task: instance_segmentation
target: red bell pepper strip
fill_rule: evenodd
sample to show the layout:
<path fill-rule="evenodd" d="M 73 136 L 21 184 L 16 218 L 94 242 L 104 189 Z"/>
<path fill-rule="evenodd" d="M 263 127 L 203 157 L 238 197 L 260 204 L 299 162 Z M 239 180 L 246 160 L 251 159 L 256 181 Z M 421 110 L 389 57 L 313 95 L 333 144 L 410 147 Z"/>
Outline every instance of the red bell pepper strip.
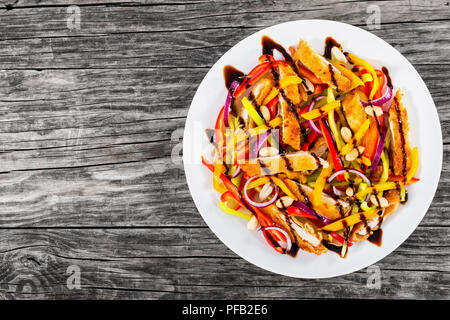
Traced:
<path fill-rule="evenodd" d="M 314 131 L 312 131 L 308 136 L 306 143 L 303 144 L 301 148 L 302 151 L 308 151 L 310 146 L 320 135 Z"/>
<path fill-rule="evenodd" d="M 214 136 L 214 140 L 216 144 L 219 148 L 221 150 L 217 150 L 218 154 L 218 155 L 223 156 L 222 152 L 223 152 L 222 148 L 225 135 L 224 126 L 224 120 L 223 122 L 224 116 L 224 107 L 222 107 L 217 118 L 215 125 Z"/>
<path fill-rule="evenodd" d="M 262 233 L 263 235 L 266 240 L 266 241 L 273 249 L 282 254 L 284 253 L 284 251 L 274 239 L 274 233 L 270 231 L 276 231 L 274 230 L 264 230 L 263 228 Z"/>
<path fill-rule="evenodd" d="M 335 170 L 338 171 L 343 169 L 343 166 L 334 142 L 330 131 L 324 122 L 323 118 L 319 118 L 319 124 L 322 132 L 325 138 L 334 166 Z M 336 178 L 340 181 L 345 181 L 345 178 L 343 174 L 341 174 Z"/>
<path fill-rule="evenodd" d="M 320 221 L 321 220 L 317 217 L 306 212 L 295 206 L 290 206 L 285 210 L 291 215 L 305 217 L 309 219 L 314 220 Z"/>
<path fill-rule="evenodd" d="M 255 207 L 247 203 L 246 199 L 241 197 L 241 195 L 238 189 L 234 184 L 230 182 L 226 175 L 222 173 L 220 177 L 221 180 L 229 192 L 232 197 L 237 201 L 240 206 L 245 208 L 254 213 L 258 220 L 261 226 L 271 226 L 275 223 L 268 217 L 262 211 Z M 214 166 L 206 161 L 202 155 L 202 162 L 210 171 L 214 172 Z"/>
<path fill-rule="evenodd" d="M 376 69 L 375 71 L 378 77 L 379 81 L 379 87 L 377 91 L 374 96 L 374 99 L 377 99 L 381 97 L 382 96 L 382 92 L 384 85 L 385 81 L 385 77 L 384 73 L 380 70 Z"/>
<path fill-rule="evenodd" d="M 274 97 L 267 105 L 267 109 L 268 107 L 271 117 L 271 119 L 274 118 L 277 113 L 277 109 L 278 97 Z"/>
<path fill-rule="evenodd" d="M 338 232 L 333 231 L 329 233 L 331 234 L 330 235 L 340 243 L 343 244 L 345 243 L 345 238 L 337 233 Z M 353 244 L 352 242 L 348 241 L 347 244 L 348 247 L 352 246 Z"/>
<path fill-rule="evenodd" d="M 224 173 L 221 173 L 220 178 L 226 188 L 237 202 L 243 207 L 247 208 L 247 206 L 242 202 L 241 197 L 239 191 L 235 185 L 228 179 Z M 203 156 L 202 157 L 202 163 L 212 172 L 214 172 L 214 165 L 209 163 L 205 160 Z"/>

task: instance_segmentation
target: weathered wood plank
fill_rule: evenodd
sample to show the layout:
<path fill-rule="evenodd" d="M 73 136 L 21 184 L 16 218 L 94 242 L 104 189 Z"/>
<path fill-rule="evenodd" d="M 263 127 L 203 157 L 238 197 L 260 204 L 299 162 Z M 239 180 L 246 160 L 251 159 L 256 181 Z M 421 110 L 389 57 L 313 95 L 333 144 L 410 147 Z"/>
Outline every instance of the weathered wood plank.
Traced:
<path fill-rule="evenodd" d="M 448 275 L 449 261 L 442 258 L 449 255 L 449 246 L 442 247 L 440 235 L 448 236 L 449 228 L 418 228 L 408 241 L 395 252 L 377 264 L 381 271 L 382 286 L 379 290 L 367 288 L 368 273 L 364 270 L 343 277 L 308 281 L 278 276 L 258 268 L 240 259 L 217 240 L 208 229 L 162 229 L 108 230 L 75 230 L 2 230 L 2 240 L 0 244 L 0 295 L 9 298 L 44 297 L 49 298 L 185 298 L 191 299 L 206 298 L 300 298 L 355 297 L 355 292 L 366 297 L 377 298 L 449 298 L 450 279 Z M 68 290 L 66 269 L 71 265 L 79 266 L 81 273 L 81 289 Z"/>
<path fill-rule="evenodd" d="M 0 233 L 0 297 L 11 298 L 269 298 L 316 298 L 343 297 L 449 299 L 449 248 L 446 244 L 449 234 L 450 141 L 448 135 L 450 129 L 448 87 L 450 83 L 449 32 L 450 13 L 448 1 L 324 1 L 195 1 L 174 3 L 170 1 L 70 1 L 81 8 L 81 30 L 70 30 L 67 25 L 67 2 L 62 0 L 0 1 L 0 7 L 8 5 L 8 10 L 1 10 L 0 34 L 0 187 Z M 264 27 L 289 20 L 316 18 L 338 20 L 366 28 L 367 9 L 370 4 L 380 5 L 382 28 L 372 31 L 400 50 L 416 67 L 428 86 L 439 111 L 444 136 L 444 165 L 439 188 L 429 211 L 415 232 L 400 248 L 377 264 L 381 269 L 383 282 L 380 291 L 366 287 L 368 275 L 364 270 L 347 276 L 324 280 L 306 281 L 277 276 L 249 264 L 227 249 L 204 224 L 191 199 L 182 169 L 170 161 L 172 131 L 182 128 L 193 93 L 210 66 L 228 49 L 246 36 Z M 66 288 L 67 269 L 71 264 L 81 267 L 82 287 L 79 291 Z"/>

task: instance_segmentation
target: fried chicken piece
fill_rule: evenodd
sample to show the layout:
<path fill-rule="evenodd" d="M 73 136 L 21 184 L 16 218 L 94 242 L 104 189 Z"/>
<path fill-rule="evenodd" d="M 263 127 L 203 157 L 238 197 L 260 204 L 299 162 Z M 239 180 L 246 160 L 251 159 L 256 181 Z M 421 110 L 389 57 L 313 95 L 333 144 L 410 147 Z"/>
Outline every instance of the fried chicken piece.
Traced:
<path fill-rule="evenodd" d="M 393 100 L 389 110 L 389 121 L 392 137 L 391 150 L 394 175 L 406 176 L 411 166 L 411 148 L 409 134 L 409 128 L 407 112 L 402 102 L 402 95 L 399 90 L 398 90 Z"/>
<path fill-rule="evenodd" d="M 347 91 L 351 90 L 352 85 L 352 81 L 342 74 L 342 72 L 335 67 L 330 63 L 322 56 L 314 51 L 305 40 L 300 40 L 297 50 L 292 57 L 296 60 L 298 60 L 317 76 L 319 78 L 330 86 L 340 91 Z"/>

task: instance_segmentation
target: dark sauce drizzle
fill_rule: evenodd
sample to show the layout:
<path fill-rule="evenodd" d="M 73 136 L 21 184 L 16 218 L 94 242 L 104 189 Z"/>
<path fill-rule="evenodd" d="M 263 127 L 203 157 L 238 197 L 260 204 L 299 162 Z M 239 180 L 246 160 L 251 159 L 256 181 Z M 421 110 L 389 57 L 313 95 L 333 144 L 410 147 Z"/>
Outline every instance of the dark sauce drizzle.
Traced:
<path fill-rule="evenodd" d="M 242 82 L 242 81 L 245 76 L 245 74 L 241 71 L 237 69 L 230 65 L 226 65 L 223 70 L 223 72 L 225 83 L 225 87 L 229 90 L 231 85 L 233 81 Z"/>
<path fill-rule="evenodd" d="M 336 87 L 336 91 L 340 91 L 338 89 L 338 85 L 335 77 L 334 70 L 333 66 L 330 63 L 328 66 L 330 74 L 331 74 L 331 80 L 335 87 Z"/>
<path fill-rule="evenodd" d="M 382 71 L 385 75 L 387 80 L 387 86 L 391 88 L 392 90 L 393 88 L 392 82 L 391 80 L 388 69 L 386 67 L 382 67 Z"/>
<path fill-rule="evenodd" d="M 328 59 L 331 59 L 331 49 L 335 46 L 339 48 L 341 48 L 341 46 L 335 39 L 331 37 L 327 37 L 325 41 L 324 57 Z"/>
<path fill-rule="evenodd" d="M 281 157 L 285 163 L 285 165 L 289 172 L 290 171 L 294 171 L 292 167 L 291 163 L 288 157 L 284 154 L 282 155 L 281 156 Z"/>
<path fill-rule="evenodd" d="M 285 48 L 267 36 L 263 36 L 261 41 L 262 45 L 262 53 L 265 54 L 272 55 L 273 57 L 273 51 L 276 50 L 280 52 L 283 56 L 285 60 L 293 64 L 293 60 L 289 53 L 284 49 Z"/>
<path fill-rule="evenodd" d="M 368 240 L 372 243 L 378 246 L 381 246 L 382 242 L 382 237 L 383 233 L 381 228 L 375 230 L 371 236 L 369 236 Z"/>

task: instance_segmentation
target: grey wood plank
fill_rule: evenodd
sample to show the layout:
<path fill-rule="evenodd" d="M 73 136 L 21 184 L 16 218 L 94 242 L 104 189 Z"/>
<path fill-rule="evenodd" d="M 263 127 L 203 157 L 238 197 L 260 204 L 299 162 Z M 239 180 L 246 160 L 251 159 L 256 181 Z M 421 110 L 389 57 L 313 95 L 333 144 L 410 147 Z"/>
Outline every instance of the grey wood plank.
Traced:
<path fill-rule="evenodd" d="M 281 299 L 349 297 L 392 298 L 398 299 L 411 298 L 425 298 L 448 299 L 450 282 L 448 271 L 449 261 L 445 258 L 449 253 L 449 246 L 442 246 L 438 234 L 448 234 L 448 228 L 418 228 L 408 241 L 395 252 L 377 264 L 380 269 L 382 284 L 380 289 L 371 289 L 367 285 L 369 274 L 366 269 L 343 277 L 318 280 L 302 280 L 276 275 L 258 268 L 239 258 L 218 241 L 208 229 L 134 229 L 105 230 L 101 229 L 13 230 L 2 230 L 2 240 L 0 244 L 0 296 L 8 298 L 25 298 L 29 297 L 78 299 L 83 298 L 179 298 L 191 299 L 208 298 L 223 299 L 262 298 Z M 80 267 L 81 289 L 67 289 L 67 268 L 74 265 Z"/>
<path fill-rule="evenodd" d="M 62 0 L 0 1 L 0 6 L 10 4 L 0 20 L 0 156 L 0 229 L 0 298 L 238 298 L 327 298 L 343 297 L 449 299 L 449 262 L 448 257 L 450 157 L 448 88 L 450 79 L 449 40 L 450 9 L 448 1 L 289 1 L 190 1 L 182 2 L 74 0 L 81 10 L 81 30 L 70 30 L 67 26 L 67 2 Z M 210 66 L 229 48 L 248 35 L 269 25 L 290 20 L 310 18 L 335 19 L 366 28 L 367 9 L 370 4 L 380 5 L 382 29 L 372 31 L 393 45 L 411 61 L 424 79 L 437 105 L 444 135 L 444 166 L 439 187 L 432 205 L 419 227 L 401 247 L 377 264 L 382 270 L 383 282 L 380 290 L 369 289 L 366 285 L 368 275 L 365 270 L 343 277 L 311 281 L 292 279 L 271 274 L 242 260 L 224 246 L 209 230 L 198 213 L 190 197 L 182 169 L 169 160 L 173 143 L 170 139 L 173 130 L 182 128 L 193 93 Z M 67 266 L 79 265 L 82 272 L 82 290 L 70 290 L 65 286 Z"/>

